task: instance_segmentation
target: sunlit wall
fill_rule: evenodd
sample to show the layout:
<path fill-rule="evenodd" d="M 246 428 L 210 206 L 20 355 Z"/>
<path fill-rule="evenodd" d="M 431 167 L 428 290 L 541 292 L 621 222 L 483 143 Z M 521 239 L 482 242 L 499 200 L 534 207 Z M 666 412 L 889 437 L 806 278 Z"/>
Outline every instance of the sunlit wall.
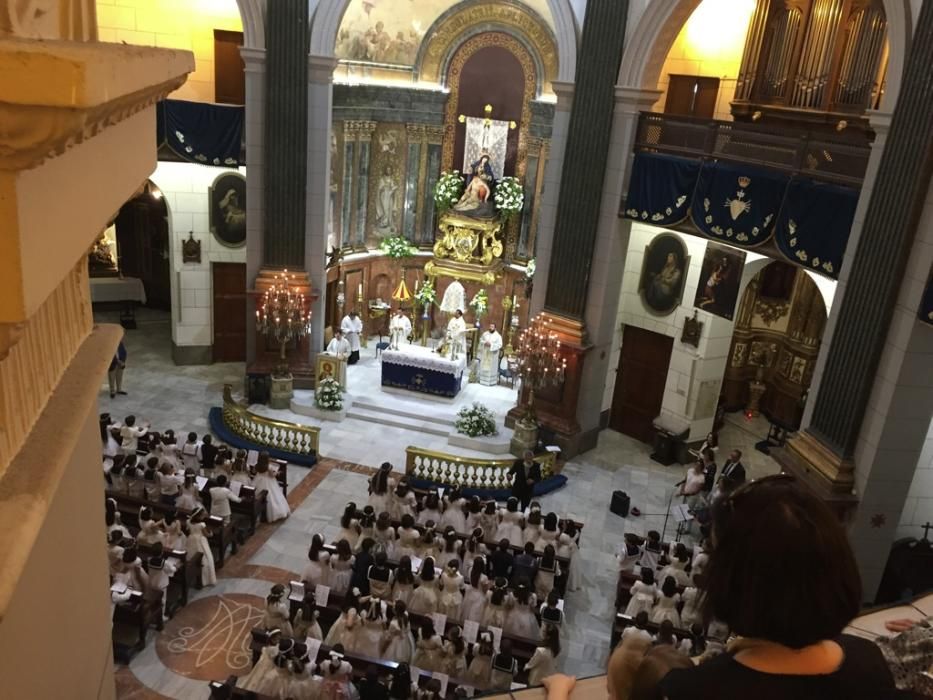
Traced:
<path fill-rule="evenodd" d="M 97 12 L 100 40 L 106 42 L 124 42 L 132 44 L 191 50 L 195 53 L 196 69 L 182 87 L 173 94 L 173 98 L 207 102 L 214 102 L 214 29 L 242 31 L 242 24 L 235 0 L 97 0 Z"/>

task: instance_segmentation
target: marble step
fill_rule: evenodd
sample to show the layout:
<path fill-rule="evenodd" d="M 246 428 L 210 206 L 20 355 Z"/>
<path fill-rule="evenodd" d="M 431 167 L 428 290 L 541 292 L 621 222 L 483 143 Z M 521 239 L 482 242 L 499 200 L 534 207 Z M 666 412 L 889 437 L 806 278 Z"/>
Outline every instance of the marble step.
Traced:
<path fill-rule="evenodd" d="M 372 408 L 358 405 L 355 401 L 347 412 L 347 417 L 368 422 L 415 431 L 437 436 L 448 437 L 452 429 L 452 425 L 445 424 L 430 420 L 424 415 L 413 416 L 400 414 L 386 408 Z"/>
<path fill-rule="evenodd" d="M 365 411 L 376 413 L 385 413 L 397 418 L 409 419 L 413 421 L 433 423 L 445 427 L 447 432 L 454 430 L 456 415 L 451 412 L 438 411 L 433 404 L 413 405 L 408 402 L 390 399 L 381 404 L 369 397 L 352 397 L 352 408 L 358 408 Z"/>

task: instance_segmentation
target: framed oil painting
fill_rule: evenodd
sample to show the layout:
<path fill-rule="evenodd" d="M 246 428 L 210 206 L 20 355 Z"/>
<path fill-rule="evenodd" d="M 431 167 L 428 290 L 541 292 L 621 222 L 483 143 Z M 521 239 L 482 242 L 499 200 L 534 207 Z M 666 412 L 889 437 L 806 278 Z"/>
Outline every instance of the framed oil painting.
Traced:
<path fill-rule="evenodd" d="M 671 314 L 680 303 L 689 265 L 689 258 L 686 247 L 680 237 L 674 234 L 658 234 L 646 247 L 639 284 L 639 291 L 644 304 L 654 315 L 665 316 Z"/>
<path fill-rule="evenodd" d="M 741 250 L 709 241 L 706 249 L 695 301 L 695 307 L 733 321 L 746 255 L 745 251 Z"/>
<path fill-rule="evenodd" d="M 209 223 L 211 232 L 219 242 L 228 247 L 242 247 L 246 240 L 246 180 L 239 172 L 227 171 L 216 178 L 209 189 Z"/>

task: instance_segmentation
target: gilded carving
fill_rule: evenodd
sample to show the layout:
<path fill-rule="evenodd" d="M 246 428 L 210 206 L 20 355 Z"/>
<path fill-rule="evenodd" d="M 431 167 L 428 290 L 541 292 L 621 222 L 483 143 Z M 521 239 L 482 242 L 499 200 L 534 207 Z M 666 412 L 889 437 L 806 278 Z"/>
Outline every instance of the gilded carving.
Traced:
<path fill-rule="evenodd" d="M 434 254 L 436 259 L 449 259 L 461 263 L 470 263 L 484 266 L 488 266 L 501 257 L 503 252 L 503 244 L 499 237 L 501 222 L 497 219 L 489 221 L 470 218 L 449 213 L 442 216 L 439 223 L 441 238 L 435 243 Z"/>
<path fill-rule="evenodd" d="M 765 325 L 769 327 L 779 320 L 787 316 L 791 306 L 789 302 L 772 301 L 759 298 L 755 304 L 755 313 L 761 318 Z"/>

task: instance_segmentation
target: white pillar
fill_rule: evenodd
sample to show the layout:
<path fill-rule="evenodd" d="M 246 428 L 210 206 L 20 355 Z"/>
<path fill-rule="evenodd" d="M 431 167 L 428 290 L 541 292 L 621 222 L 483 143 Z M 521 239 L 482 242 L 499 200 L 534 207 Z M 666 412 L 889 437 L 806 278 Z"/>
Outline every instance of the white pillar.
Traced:
<path fill-rule="evenodd" d="M 330 183 L 330 145 L 332 121 L 332 78 L 337 62 L 334 57 L 310 55 L 308 65 L 308 171 L 307 184 L 305 246 L 305 267 L 313 289 L 318 298 L 312 305 L 312 325 L 309 343 L 311 358 L 323 349 L 324 325 L 326 302 L 326 249 L 328 230 L 328 215 Z"/>
<path fill-rule="evenodd" d="M 245 126 L 247 197 L 247 234 L 246 239 L 247 251 L 247 288 L 252 289 L 262 264 L 264 220 L 264 162 L 265 158 L 264 137 L 266 54 L 264 49 L 241 47 L 240 52 L 245 64 Z M 255 359 L 255 308 L 247 301 L 246 320 L 247 364 Z"/>

